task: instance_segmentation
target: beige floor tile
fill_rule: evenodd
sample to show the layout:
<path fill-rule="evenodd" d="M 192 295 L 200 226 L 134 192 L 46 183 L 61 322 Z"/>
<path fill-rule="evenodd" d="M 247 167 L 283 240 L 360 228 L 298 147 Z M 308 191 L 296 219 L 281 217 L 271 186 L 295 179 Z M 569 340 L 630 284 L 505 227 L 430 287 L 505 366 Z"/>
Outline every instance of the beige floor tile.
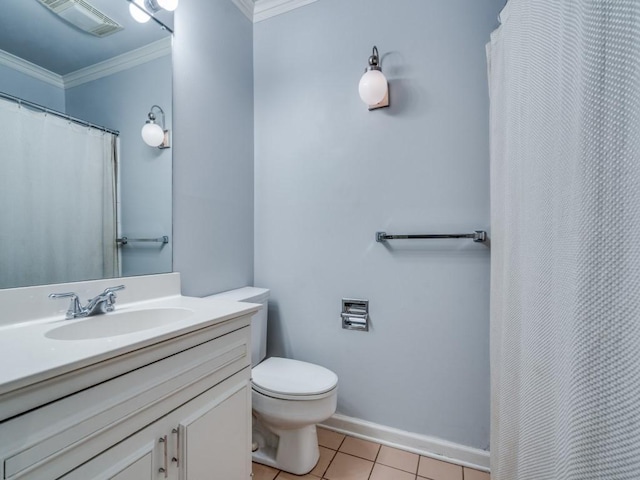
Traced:
<path fill-rule="evenodd" d="M 381 464 L 376 463 L 370 476 L 368 480 L 415 480 L 415 473 L 411 473 L 392 468 Z"/>
<path fill-rule="evenodd" d="M 317 480 L 321 477 L 314 476 L 309 474 L 300 476 L 284 472 L 280 472 L 276 478 L 276 480 Z"/>
<path fill-rule="evenodd" d="M 331 463 L 323 478 L 330 480 L 368 480 L 368 479 L 373 467 L 373 462 L 360 458 L 338 452 Z"/>
<path fill-rule="evenodd" d="M 319 445 L 329 448 L 333 450 L 338 450 L 338 449 L 345 438 L 345 435 L 323 428 L 318 427 L 317 429 L 318 439 Z"/>
<path fill-rule="evenodd" d="M 464 480 L 490 480 L 490 474 L 488 473 L 465 467 L 463 469 L 463 476 Z"/>
<path fill-rule="evenodd" d="M 261 464 L 253 463 L 252 466 L 253 476 L 253 480 L 274 480 L 279 472 L 278 470 Z"/>
<path fill-rule="evenodd" d="M 380 449 L 380 444 L 375 443 L 351 437 L 346 437 L 339 449 L 340 452 L 346 453 L 372 461 L 376 460 L 376 458 Z"/>
<path fill-rule="evenodd" d="M 323 476 L 336 453 L 335 451 L 325 447 L 319 446 L 320 453 L 320 457 L 318 462 L 314 468 L 309 474 L 319 477 Z"/>
<path fill-rule="evenodd" d="M 426 478 L 432 480 L 463 480 L 463 474 L 462 467 L 457 465 L 421 456 L 419 462 L 418 473 L 418 477 Z"/>
<path fill-rule="evenodd" d="M 417 473 L 419 459 L 419 455 L 383 445 L 375 462 L 388 466 L 415 474 Z"/>

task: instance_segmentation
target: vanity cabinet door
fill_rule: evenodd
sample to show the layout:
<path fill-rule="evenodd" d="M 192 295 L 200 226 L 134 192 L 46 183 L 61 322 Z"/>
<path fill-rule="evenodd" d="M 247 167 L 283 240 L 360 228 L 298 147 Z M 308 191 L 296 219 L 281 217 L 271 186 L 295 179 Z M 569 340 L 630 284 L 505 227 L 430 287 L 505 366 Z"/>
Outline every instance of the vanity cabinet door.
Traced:
<path fill-rule="evenodd" d="M 250 380 L 244 379 L 239 382 L 228 383 L 225 389 L 209 399 L 203 407 L 191 413 L 179 423 L 179 433 L 183 463 L 180 470 L 180 480 L 248 480 L 251 476 L 251 395 Z"/>
<path fill-rule="evenodd" d="M 61 480 L 249 480 L 251 476 L 251 440 L 250 369 L 248 367 L 206 391 L 60 478 Z"/>

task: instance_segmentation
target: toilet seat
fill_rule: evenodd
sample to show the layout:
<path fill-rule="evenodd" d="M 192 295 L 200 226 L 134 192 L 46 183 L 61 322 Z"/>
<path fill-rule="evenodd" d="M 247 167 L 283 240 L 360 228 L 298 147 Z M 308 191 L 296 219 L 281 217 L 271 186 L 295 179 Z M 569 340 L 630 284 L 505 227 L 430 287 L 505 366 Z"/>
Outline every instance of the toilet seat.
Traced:
<path fill-rule="evenodd" d="M 334 394 L 338 379 L 335 373 L 321 366 L 301 361 L 276 357 L 270 357 L 252 369 L 252 381 L 253 389 L 257 392 L 270 397 L 287 400 L 314 400 L 327 397 Z"/>

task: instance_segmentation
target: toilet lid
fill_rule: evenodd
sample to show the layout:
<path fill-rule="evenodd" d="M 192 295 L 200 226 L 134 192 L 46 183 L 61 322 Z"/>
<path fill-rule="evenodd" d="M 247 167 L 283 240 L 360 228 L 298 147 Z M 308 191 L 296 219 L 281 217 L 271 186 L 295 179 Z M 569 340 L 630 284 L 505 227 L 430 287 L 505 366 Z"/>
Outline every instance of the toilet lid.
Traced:
<path fill-rule="evenodd" d="M 289 359 L 273 357 L 267 359 L 252 369 L 252 384 L 259 390 L 263 390 L 267 393 L 282 394 L 296 396 L 318 395 L 330 391 L 336 387 L 338 379 L 335 373 L 323 367 L 305 362 Z"/>

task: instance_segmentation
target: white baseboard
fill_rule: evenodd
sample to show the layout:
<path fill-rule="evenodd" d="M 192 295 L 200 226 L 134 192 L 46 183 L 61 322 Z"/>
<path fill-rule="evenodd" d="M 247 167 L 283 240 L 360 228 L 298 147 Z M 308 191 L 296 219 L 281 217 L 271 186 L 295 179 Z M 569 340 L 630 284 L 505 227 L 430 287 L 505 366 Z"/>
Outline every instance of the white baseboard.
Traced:
<path fill-rule="evenodd" d="M 401 449 L 424 456 L 488 472 L 490 465 L 490 452 L 458 444 L 437 438 L 409 432 L 342 415 L 336 414 L 320 425 L 328 429 L 362 439 L 372 441 L 388 446 Z"/>

